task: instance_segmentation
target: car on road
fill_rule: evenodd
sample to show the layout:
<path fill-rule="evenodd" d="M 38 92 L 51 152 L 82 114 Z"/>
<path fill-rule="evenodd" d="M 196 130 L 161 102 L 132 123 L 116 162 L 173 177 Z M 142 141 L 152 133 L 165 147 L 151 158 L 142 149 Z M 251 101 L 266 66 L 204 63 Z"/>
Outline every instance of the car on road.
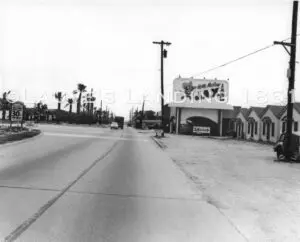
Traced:
<path fill-rule="evenodd" d="M 117 123 L 119 128 L 123 129 L 124 125 L 124 117 L 120 116 L 115 116 L 114 121 L 115 122 Z"/>
<path fill-rule="evenodd" d="M 111 129 L 118 129 L 119 127 L 118 123 L 116 122 L 112 122 L 110 126 Z"/>

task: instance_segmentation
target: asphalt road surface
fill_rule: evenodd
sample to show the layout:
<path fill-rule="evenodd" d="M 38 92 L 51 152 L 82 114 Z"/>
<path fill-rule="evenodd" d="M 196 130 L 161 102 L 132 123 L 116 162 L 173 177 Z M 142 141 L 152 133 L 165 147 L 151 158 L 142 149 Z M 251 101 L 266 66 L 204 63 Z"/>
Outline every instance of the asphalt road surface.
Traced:
<path fill-rule="evenodd" d="M 0 241 L 45 241 L 80 242 L 84 241 L 123 242 L 148 242 L 231 241 L 245 241 L 235 226 L 217 209 L 202 199 L 202 194 L 162 150 L 158 148 L 149 135 L 140 133 L 132 128 L 127 128 L 123 130 L 113 130 L 102 128 L 47 125 L 39 125 L 43 132 L 40 136 L 21 142 L 0 146 Z"/>

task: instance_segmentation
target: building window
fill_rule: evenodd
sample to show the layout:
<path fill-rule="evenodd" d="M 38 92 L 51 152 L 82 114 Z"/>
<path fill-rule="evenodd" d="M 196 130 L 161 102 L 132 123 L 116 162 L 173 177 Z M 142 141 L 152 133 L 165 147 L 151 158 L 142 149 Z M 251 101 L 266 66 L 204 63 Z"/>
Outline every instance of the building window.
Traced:
<path fill-rule="evenodd" d="M 248 134 L 250 134 L 250 123 L 248 123 Z"/>
<path fill-rule="evenodd" d="M 298 131 L 298 122 L 294 122 L 294 131 Z"/>
<path fill-rule="evenodd" d="M 282 125 L 282 133 L 286 132 L 285 131 L 285 124 L 287 123 L 283 122 Z"/>
<path fill-rule="evenodd" d="M 275 124 L 276 123 L 272 122 L 272 137 L 274 137 L 275 133 Z"/>
<path fill-rule="evenodd" d="M 265 135 L 265 122 L 263 122 L 263 135 Z"/>
<path fill-rule="evenodd" d="M 255 134 L 257 134 L 257 126 L 258 126 L 256 121 L 255 124 Z"/>

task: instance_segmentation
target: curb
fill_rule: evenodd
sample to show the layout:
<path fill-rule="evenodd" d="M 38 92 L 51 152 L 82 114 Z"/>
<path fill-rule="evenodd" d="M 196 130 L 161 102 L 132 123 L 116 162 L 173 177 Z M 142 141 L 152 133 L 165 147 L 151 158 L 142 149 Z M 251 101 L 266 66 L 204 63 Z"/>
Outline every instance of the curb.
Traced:
<path fill-rule="evenodd" d="M 158 148 L 165 149 L 168 147 L 165 145 L 156 138 L 154 136 L 150 136 L 155 143 L 160 147 Z"/>

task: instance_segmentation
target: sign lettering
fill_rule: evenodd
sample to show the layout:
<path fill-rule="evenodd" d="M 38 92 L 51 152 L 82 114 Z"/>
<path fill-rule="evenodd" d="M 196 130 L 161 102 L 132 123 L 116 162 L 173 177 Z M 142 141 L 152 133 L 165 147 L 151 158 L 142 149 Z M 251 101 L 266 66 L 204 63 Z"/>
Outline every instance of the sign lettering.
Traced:
<path fill-rule="evenodd" d="M 23 106 L 19 104 L 13 104 L 12 106 L 11 117 L 11 121 L 14 121 L 21 122 L 23 118 Z"/>
<path fill-rule="evenodd" d="M 210 134 L 210 127 L 197 126 L 193 126 L 193 133 L 200 134 Z"/>

